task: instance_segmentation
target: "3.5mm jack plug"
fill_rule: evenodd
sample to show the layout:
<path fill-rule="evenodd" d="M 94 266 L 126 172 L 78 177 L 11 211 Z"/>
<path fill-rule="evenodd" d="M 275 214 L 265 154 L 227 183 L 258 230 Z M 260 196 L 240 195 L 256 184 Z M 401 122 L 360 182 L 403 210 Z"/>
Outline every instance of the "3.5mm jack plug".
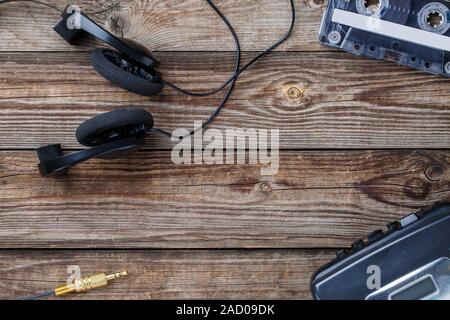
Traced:
<path fill-rule="evenodd" d="M 61 286 L 55 289 L 55 296 L 61 296 L 72 293 L 80 293 L 99 288 L 107 286 L 109 281 L 124 277 L 128 275 L 128 272 L 126 270 L 112 274 L 106 275 L 105 273 L 101 273 L 86 277 L 81 278 L 79 279 L 75 279 L 73 283 Z"/>

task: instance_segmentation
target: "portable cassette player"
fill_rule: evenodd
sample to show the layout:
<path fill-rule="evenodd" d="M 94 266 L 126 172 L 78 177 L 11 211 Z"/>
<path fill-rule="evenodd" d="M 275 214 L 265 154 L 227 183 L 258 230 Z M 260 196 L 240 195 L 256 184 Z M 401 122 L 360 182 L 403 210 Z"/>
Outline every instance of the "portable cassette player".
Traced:
<path fill-rule="evenodd" d="M 351 248 L 339 251 L 335 260 L 318 270 L 314 275 L 311 282 L 311 287 L 313 298 L 321 300 L 450 300 L 450 204 L 440 204 L 433 207 L 409 215 L 400 220 L 389 224 L 386 231 L 379 230 L 372 233 L 367 238 L 356 241 L 352 244 Z"/>
<path fill-rule="evenodd" d="M 434 1 L 414 0 L 330 0 L 323 18 L 320 30 L 320 40 L 323 44 L 341 49 L 351 53 L 376 59 L 390 60 L 407 66 L 435 74 L 450 76 L 450 2 L 445 0 Z"/>

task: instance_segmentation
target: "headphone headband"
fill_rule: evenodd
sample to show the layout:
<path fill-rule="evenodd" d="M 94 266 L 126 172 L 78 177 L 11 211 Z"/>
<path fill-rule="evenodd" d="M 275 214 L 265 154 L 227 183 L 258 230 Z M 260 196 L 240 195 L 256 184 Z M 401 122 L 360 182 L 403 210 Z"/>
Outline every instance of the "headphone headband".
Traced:
<path fill-rule="evenodd" d="M 69 168 L 93 158 L 102 158 L 107 159 L 131 153 L 139 149 L 143 144 L 143 139 L 135 137 L 128 138 L 104 144 L 88 149 L 66 155 L 64 155 L 60 144 L 49 145 L 38 149 L 37 152 L 40 162 L 38 166 L 42 176 L 50 176 L 67 172 Z"/>
<path fill-rule="evenodd" d="M 136 49 L 112 34 L 100 26 L 83 13 L 78 6 L 72 5 L 68 5 L 62 13 L 62 20 L 55 26 L 54 30 L 63 38 L 70 43 L 83 31 L 106 43 L 133 60 L 149 68 L 155 68 L 159 66 L 159 61 L 150 54 L 148 53 L 144 54 L 141 50 Z"/>

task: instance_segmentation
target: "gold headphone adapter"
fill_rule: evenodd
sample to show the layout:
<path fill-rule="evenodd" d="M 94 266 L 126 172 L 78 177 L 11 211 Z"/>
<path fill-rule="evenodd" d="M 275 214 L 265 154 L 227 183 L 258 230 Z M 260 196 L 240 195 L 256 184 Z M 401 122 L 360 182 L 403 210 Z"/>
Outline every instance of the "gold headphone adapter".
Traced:
<path fill-rule="evenodd" d="M 106 273 L 101 273 L 79 279 L 75 279 L 73 283 L 61 286 L 55 289 L 55 296 L 61 296 L 72 293 L 82 293 L 91 290 L 107 286 L 109 281 L 117 279 L 122 277 L 126 277 L 129 273 L 125 270 L 108 275 L 104 274 Z"/>

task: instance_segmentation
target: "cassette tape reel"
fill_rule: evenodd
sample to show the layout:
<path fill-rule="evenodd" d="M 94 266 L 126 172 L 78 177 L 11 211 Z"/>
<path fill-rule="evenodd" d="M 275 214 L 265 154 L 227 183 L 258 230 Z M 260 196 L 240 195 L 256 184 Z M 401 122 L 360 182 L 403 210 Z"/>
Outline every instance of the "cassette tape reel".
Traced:
<path fill-rule="evenodd" d="M 340 49 L 358 55 L 376 59 L 390 60 L 423 71 L 450 77 L 450 0 L 431 1 L 417 0 L 329 0 L 320 30 L 320 40 L 323 44 Z"/>

